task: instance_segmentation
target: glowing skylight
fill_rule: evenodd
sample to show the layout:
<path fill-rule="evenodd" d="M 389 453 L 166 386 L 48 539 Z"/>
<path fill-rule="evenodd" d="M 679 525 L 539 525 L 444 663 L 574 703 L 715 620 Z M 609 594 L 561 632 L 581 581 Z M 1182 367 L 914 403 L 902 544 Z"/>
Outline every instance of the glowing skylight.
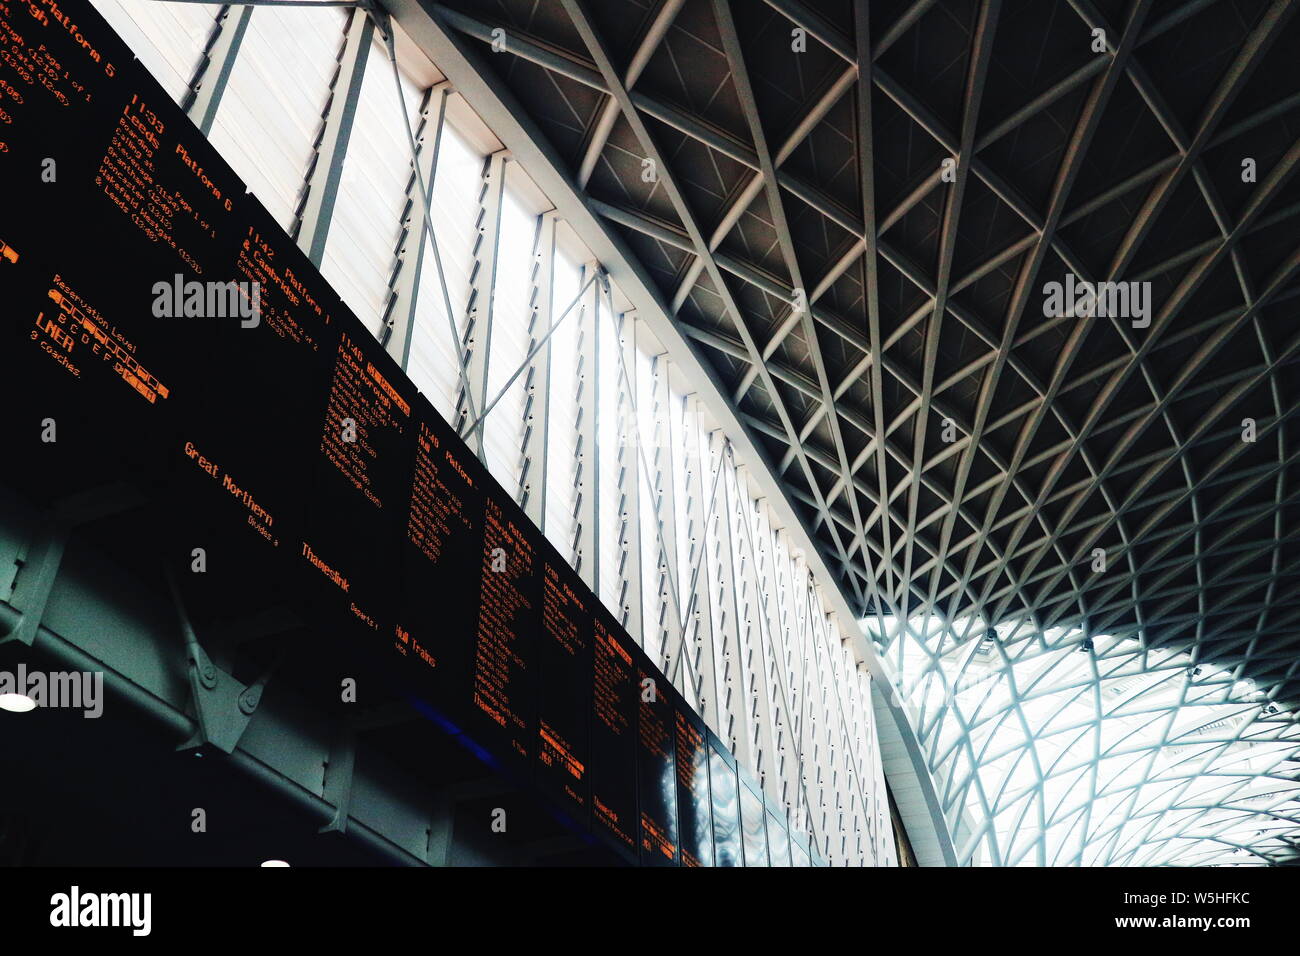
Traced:
<path fill-rule="evenodd" d="M 1137 639 L 1096 636 L 1089 643 L 1078 630 L 1049 629 L 1041 634 L 1015 622 L 993 628 L 973 619 L 914 618 L 905 623 L 887 616 L 861 622 L 888 657 L 940 788 L 940 797 L 963 863 L 1002 865 L 1236 865 L 1265 863 L 1288 847 L 1300 827 L 1300 730 L 1294 713 L 1270 701 L 1251 682 L 1172 649 L 1144 649 Z"/>

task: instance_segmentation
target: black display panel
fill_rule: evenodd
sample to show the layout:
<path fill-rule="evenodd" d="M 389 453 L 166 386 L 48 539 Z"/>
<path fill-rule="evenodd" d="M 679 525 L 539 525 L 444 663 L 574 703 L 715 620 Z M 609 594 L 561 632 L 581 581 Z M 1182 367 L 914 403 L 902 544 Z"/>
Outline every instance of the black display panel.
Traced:
<path fill-rule="evenodd" d="M 541 632 L 542 568 L 535 533 L 530 534 L 521 516 L 501 490 L 493 485 L 485 494 L 482 521 L 477 621 L 472 635 L 471 680 L 467 689 L 470 708 L 466 729 L 482 738 L 483 743 L 526 773 L 530 770 L 537 745 L 536 696 L 536 644 Z"/>
<path fill-rule="evenodd" d="M 593 615 L 591 719 L 590 751 L 591 821 L 596 832 L 630 858 L 636 859 L 639 836 L 636 777 L 637 719 L 636 648 L 600 605 Z"/>
<path fill-rule="evenodd" d="M 677 800 L 681 865 L 686 866 L 713 866 L 712 816 L 709 783 L 709 757 L 710 747 L 706 728 L 698 716 L 681 701 L 676 710 L 675 754 L 677 781 Z"/>
<path fill-rule="evenodd" d="M 586 819 L 590 798 L 590 727 L 593 662 L 593 596 L 569 566 L 547 555 L 543 560 L 542 631 L 538 639 L 538 704 L 536 756 L 538 783 L 562 801 L 577 818 Z"/>
<path fill-rule="evenodd" d="M 400 546 L 401 601 L 391 639 L 396 652 L 409 660 L 409 670 L 419 675 L 416 679 L 453 725 L 462 726 L 471 706 L 464 698 L 464 689 L 472 686 L 474 642 L 462 637 L 476 633 L 480 606 L 477 600 L 448 600 L 449 583 L 459 581 L 469 595 L 479 588 L 484 509 L 484 483 L 465 447 L 423 396 L 417 396 L 413 413 L 413 454 L 410 469 L 410 489 Z"/>
<path fill-rule="evenodd" d="M 677 787 L 676 783 L 674 706 L 668 681 L 637 652 L 637 656 L 643 658 L 636 670 L 638 699 L 637 768 L 639 819 L 639 847 L 641 863 L 648 865 L 671 865 L 678 861 L 678 838 L 676 822 Z"/>
<path fill-rule="evenodd" d="M 499 768 L 525 782 L 569 820 L 633 862 L 658 865 L 742 865 L 742 814 L 735 761 L 572 569 L 337 295 L 299 248 L 85 0 L 0 1 L 0 400 L 31 433 L 54 421 L 58 440 L 24 447 L 22 467 L 0 476 L 44 503 L 87 490 L 126 482 L 161 508 L 161 522 L 132 532 L 151 536 L 193 613 L 218 615 L 237 594 L 241 609 L 290 605 L 320 638 L 313 652 L 336 686 L 344 657 L 382 674 Z"/>

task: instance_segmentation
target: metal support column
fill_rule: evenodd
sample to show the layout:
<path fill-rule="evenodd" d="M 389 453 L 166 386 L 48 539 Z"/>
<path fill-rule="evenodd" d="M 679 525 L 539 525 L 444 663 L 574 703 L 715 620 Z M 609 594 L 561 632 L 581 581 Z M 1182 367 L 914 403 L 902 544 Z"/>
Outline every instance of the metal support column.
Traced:
<path fill-rule="evenodd" d="M 707 527 L 714 519 L 722 456 L 715 456 L 711 447 L 706 447 L 700 432 L 700 400 L 697 394 L 688 398 L 685 450 L 687 457 L 688 530 L 686 543 L 691 574 L 688 590 L 685 629 L 690 636 L 688 646 L 691 670 L 694 675 L 689 699 L 695 703 L 706 724 L 716 728 L 719 724 L 716 666 L 716 643 L 713 612 L 706 569 L 708 538 Z M 722 438 L 715 432 L 708 436 L 710 446 Z"/>
<path fill-rule="evenodd" d="M 639 644 L 644 647 L 643 617 L 642 566 L 640 471 L 637 451 L 634 443 L 637 432 L 635 397 L 636 379 L 636 337 L 638 322 L 635 313 L 628 312 L 618 315 L 615 326 L 620 360 L 617 407 L 619 416 L 616 470 L 620 520 L 619 539 L 620 554 L 619 567 L 621 582 L 618 603 L 620 622 Z"/>
<path fill-rule="evenodd" d="M 322 262 L 325 248 L 374 33 L 374 22 L 363 9 L 355 9 L 351 12 L 323 120 L 323 126 L 315 148 L 314 159 L 308 173 L 304 198 L 296 216 L 294 238 L 313 264 L 319 268 Z"/>
<path fill-rule="evenodd" d="M 253 13 L 253 6 L 244 6 L 236 12 L 233 5 L 226 4 L 218 12 L 207 44 L 181 104 L 186 113 L 206 137 L 211 133 L 216 114 Z"/>
<path fill-rule="evenodd" d="M 408 364 L 418 298 L 428 245 L 425 232 L 428 209 L 423 207 L 420 183 L 424 182 L 428 200 L 433 190 L 450 85 L 443 82 L 426 91 L 418 116 L 415 134 L 416 152 L 407 186 L 401 233 L 395 254 L 388 306 L 380 339 L 390 355 L 406 370 Z"/>
<path fill-rule="evenodd" d="M 595 275 L 596 280 L 585 294 L 579 315 L 576 379 L 576 442 L 573 479 L 574 487 L 574 523 L 573 566 L 596 595 L 600 597 L 599 466 L 599 414 L 600 396 L 599 383 L 600 367 L 599 354 L 603 270 L 593 261 L 583 266 L 583 285 Z"/>
<path fill-rule="evenodd" d="M 476 242 L 473 252 L 475 259 L 471 282 L 472 286 L 465 332 L 468 386 L 471 391 L 470 407 L 482 409 L 472 428 L 473 436 L 463 434 L 481 460 L 485 461 L 484 434 L 487 416 L 490 410 L 488 389 L 493 315 L 493 304 L 498 255 L 502 196 L 508 157 L 503 149 L 485 158 L 482 175 Z M 457 410 L 465 406 L 467 397 L 462 394 Z"/>
<path fill-rule="evenodd" d="M 550 429 L 551 361 L 552 348 L 549 337 L 539 350 L 537 345 L 550 330 L 554 303 L 554 284 L 557 216 L 553 210 L 539 216 L 533 256 L 532 293 L 529 326 L 529 352 L 537 351 L 528 367 L 525 380 L 524 433 L 521 451 L 520 486 L 517 498 L 532 522 L 545 534 Z"/>

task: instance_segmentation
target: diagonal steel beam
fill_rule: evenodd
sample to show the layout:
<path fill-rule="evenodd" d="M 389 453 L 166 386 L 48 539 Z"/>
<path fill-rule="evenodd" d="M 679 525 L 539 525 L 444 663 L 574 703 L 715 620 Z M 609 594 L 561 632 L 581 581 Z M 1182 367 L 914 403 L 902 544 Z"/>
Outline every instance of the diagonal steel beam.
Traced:
<path fill-rule="evenodd" d="M 785 210 L 785 205 L 775 174 L 775 164 L 770 153 L 744 55 L 731 11 L 730 0 L 714 0 L 714 12 L 733 82 L 756 150 L 760 159 L 763 182 L 785 264 L 797 295 L 807 291 Z M 848 458 L 821 348 L 809 309 L 796 301 L 791 310 L 800 316 L 814 366 L 823 407 L 829 410 L 831 436 L 837 456 L 839 473 L 846 481 L 850 475 Z M 848 494 L 855 538 L 860 544 L 870 590 L 874 593 L 876 577 L 871 568 L 856 493 Z"/>
<path fill-rule="evenodd" d="M 659 182 L 672 201 L 678 216 L 689 233 L 730 316 L 751 352 L 758 358 L 759 352 L 747 323 L 709 249 L 695 218 L 676 183 L 664 156 L 659 149 L 618 76 L 603 43 L 598 36 L 580 0 L 562 0 L 567 13 L 599 67 L 607 85 L 619 103 L 624 116 L 659 173 Z M 797 431 L 770 373 L 763 364 L 762 371 L 764 382 L 786 430 L 794 438 Z M 830 525 L 833 540 L 841 563 L 843 577 L 849 580 L 860 603 L 862 595 L 838 532 Z M 822 502 L 822 491 L 806 455 L 801 455 L 800 460 L 808 483 L 818 500 Z"/>
<path fill-rule="evenodd" d="M 1050 492 L 1062 475 L 1065 465 L 1096 426 L 1140 361 L 1188 301 L 1212 269 L 1219 264 L 1270 200 L 1292 176 L 1300 162 L 1300 141 L 1296 141 L 1251 199 L 1239 223 L 1216 251 L 1205 256 L 1179 286 L 1157 316 L 1135 359 L 1116 371 L 1104 387 L 1081 429 L 1080 438 L 1056 460 L 1045 479 L 1040 499 Z M 1202 348 L 1192 360 L 1202 365 L 1248 319 L 1250 310 L 1245 310 L 1233 322 L 1223 327 L 1208 349 Z M 1191 378 L 1189 366 L 1185 366 L 1178 380 L 1162 397 L 1162 405 L 1168 403 Z M 1066 508 L 1060 523 L 1066 526 L 1088 495 L 1085 487 Z M 1117 447 L 1126 448 L 1147 425 L 1145 421 L 1136 423 Z M 1021 578 L 1029 576 L 1042 558 L 1040 551 L 1029 557 Z M 1100 478 L 1104 478 L 1116 459 L 1113 455 Z"/>
<path fill-rule="evenodd" d="M 663 0 L 632 57 L 624 76 L 624 86 L 630 90 L 634 86 L 671 27 L 686 0 Z M 576 177 L 579 188 L 586 188 L 619 114 L 618 101 L 612 96 L 608 96 L 605 100 L 587 143 Z"/>
<path fill-rule="evenodd" d="M 941 326 L 945 315 L 956 242 L 958 222 L 967 183 L 973 163 L 976 128 L 992 51 L 995 27 L 1000 9 L 1000 0 L 987 0 L 981 6 L 971 41 L 966 90 L 964 95 L 962 128 L 955 162 L 956 166 L 954 180 L 948 193 L 941 234 L 937 281 L 933 306 L 925 338 L 920 409 L 914 421 L 913 479 L 908 490 L 906 547 L 904 561 L 904 581 L 909 580 L 911 575 L 914 537 L 916 530 L 919 482 L 915 480 L 922 466 Z"/>
<path fill-rule="evenodd" d="M 976 415 L 970 442 L 960 459 L 952 498 L 961 502 L 974 460 L 973 449 L 980 443 L 990 414 L 997 382 L 1011 352 L 1011 345 L 1030 298 L 1035 294 L 1038 273 L 1050 249 L 1059 220 L 1064 213 L 1071 189 L 1086 157 L 1108 102 L 1123 73 L 1124 64 L 1133 51 L 1152 0 L 1138 0 L 1133 7 L 1118 49 L 1091 92 L 1068 145 L 1051 192 L 1048 209 L 1037 243 L 1022 267 L 1008 307 L 1002 340 L 997 350 L 996 359 L 986 371 L 976 403 Z M 990 499 L 977 538 L 985 539 L 1004 497 L 1043 418 L 1035 414 L 1022 430 L 998 491 Z M 955 612 L 957 598 L 967 583 L 980 550 L 978 546 L 969 548 L 961 581 L 947 612 L 950 618 Z M 1093 321 L 1091 317 L 1074 330 L 1067 350 L 1076 355 L 1079 344 L 1085 339 Z M 940 536 L 940 554 L 948 552 L 956 510 L 946 516 Z M 1054 404 L 1050 385 L 1037 410 L 1041 412 Z M 1069 366 L 1059 362 L 1052 381 L 1059 384 Z M 937 567 L 931 579 L 931 595 L 938 591 Z"/>

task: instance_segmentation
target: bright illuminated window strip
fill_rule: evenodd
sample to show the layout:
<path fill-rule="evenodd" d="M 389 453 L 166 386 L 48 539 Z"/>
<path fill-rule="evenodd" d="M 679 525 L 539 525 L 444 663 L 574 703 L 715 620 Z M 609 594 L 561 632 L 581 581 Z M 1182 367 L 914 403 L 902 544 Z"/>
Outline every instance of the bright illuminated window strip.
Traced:
<path fill-rule="evenodd" d="M 347 21 L 346 8 L 336 7 L 313 10 L 301 7 L 280 8 L 254 7 L 236 61 L 240 68 L 232 70 L 209 137 L 212 144 L 240 174 L 246 184 L 283 228 L 291 226 L 320 127 Z M 228 20 L 230 27 L 243 10 L 235 7 Z"/>
<path fill-rule="evenodd" d="M 596 428 L 600 448 L 598 480 L 600 484 L 600 527 L 603 540 L 609 545 L 601 548 L 600 599 L 612 610 L 622 615 L 622 584 L 624 571 L 622 529 L 623 508 L 621 502 L 625 487 L 631 479 L 620 466 L 620 446 L 621 420 L 624 414 L 624 400 L 619 355 L 620 343 L 618 319 L 612 317 L 607 322 L 600 338 L 596 362 L 599 373 L 599 387 L 595 402 L 600 414 Z M 623 325 L 629 330 L 635 321 L 629 317 Z M 624 455 L 621 459 L 633 467 L 636 462 Z"/>
<path fill-rule="evenodd" d="M 546 486 L 546 509 L 543 532 L 562 554 L 573 556 L 573 533 L 576 498 L 574 471 L 577 446 L 575 428 L 577 417 L 576 389 L 577 379 L 578 325 L 572 313 L 556 326 L 549 341 L 551 390 L 548 399 L 549 417 Z M 561 250 L 557 250 L 553 282 L 552 307 L 552 325 L 556 322 L 579 293 L 585 278 L 582 266 Z"/>
<path fill-rule="evenodd" d="M 176 103 L 182 102 L 205 47 L 220 6 L 188 3 L 161 3 L 142 0 L 91 0 L 92 4 L 129 46 L 134 54 L 158 81 Z"/>
<path fill-rule="evenodd" d="M 999 639 L 977 655 L 980 638 L 956 642 L 966 622 L 913 621 L 904 629 L 887 617 L 885 646 L 933 766 L 949 772 L 941 798 L 955 830 L 964 809 L 977 825 L 977 835 L 962 848 L 964 861 L 1014 865 L 1194 865 L 1264 863 L 1300 825 L 1300 786 L 1287 762 L 1300 758 L 1300 730 L 1291 713 L 1265 711 L 1269 705 L 1248 681 L 1238 681 L 1212 665 L 1202 664 L 1195 680 L 1188 675 L 1197 666 L 1187 654 L 1166 649 L 1143 650 L 1136 640 L 1098 635 L 1091 655 L 1081 650 L 1079 632 L 1053 629 L 1040 637 L 1010 625 L 997 628 Z M 870 618 L 862 623 L 878 637 L 882 626 Z"/>
<path fill-rule="evenodd" d="M 437 224 L 436 236 L 455 327 L 463 337 L 476 236 L 477 192 L 484 158 L 449 122 L 443 124 L 438 145 L 437 165 L 432 184 L 425 184 L 431 194 L 431 220 Z M 407 372 L 445 420 L 457 422 L 457 398 L 461 389 L 459 373 L 459 344 L 451 338 L 442 284 L 433 251 L 433 237 L 426 237 Z M 426 138 L 426 149 L 433 144 Z"/>
<path fill-rule="evenodd" d="M 378 334 L 388 296 L 394 249 L 397 243 L 410 175 L 410 148 L 392 68 L 382 41 L 376 36 L 371 43 L 321 266 L 322 274 L 374 335 Z M 411 114 L 418 110 L 422 92 L 403 76 L 402 100 Z"/>
<path fill-rule="evenodd" d="M 538 227 L 538 214 L 525 207 L 517 191 L 506 189 L 501 200 L 499 245 L 493 298 L 487 395 L 489 401 L 496 402 L 484 420 L 487 461 L 490 470 L 518 497 L 527 380 L 522 374 L 507 386 L 507 381 L 525 360 L 530 346 L 530 324 L 534 275 L 532 265 Z M 482 416 L 486 409 L 480 408 L 477 413 Z"/>
<path fill-rule="evenodd" d="M 867 680 L 860 672 L 800 558 L 789 551 L 698 404 L 671 388 L 672 368 L 644 325 L 627 316 L 623 334 L 635 340 L 628 376 L 615 375 L 627 422 L 636 422 L 635 455 L 626 455 L 624 487 L 636 490 L 637 511 L 625 536 L 621 522 L 602 521 L 598 550 L 633 548 L 631 566 L 640 566 L 645 604 L 627 623 L 651 651 L 689 649 L 697 633 L 679 617 L 690 602 L 690 575 L 698 563 L 701 587 L 719 614 L 710 638 L 717 668 L 712 709 L 706 703 L 710 691 L 692 665 L 678 668 L 678 683 L 746 766 L 760 766 L 769 795 L 786 801 L 792 829 L 816 832 L 821 853 L 833 864 L 898 865 L 890 832 L 871 823 L 875 815 L 887 816 L 880 764 L 865 757 L 875 750 Z M 371 223 L 345 214 L 331 226 L 331 242 L 365 244 L 355 262 L 326 253 L 340 292 L 376 332 L 384 300 L 379 283 L 392 281 L 393 269 L 376 258 L 389 215 L 397 235 L 396 170 L 410 171 L 390 64 L 373 59 L 372 51 L 353 137 L 379 134 L 392 147 L 391 166 L 371 153 L 369 163 L 389 199 Z M 493 147 L 457 95 L 451 94 L 433 186 L 431 217 L 458 334 L 463 337 L 471 278 L 477 265 L 475 238 L 483 159 Z M 545 532 L 562 552 L 573 554 L 578 502 L 574 486 L 578 323 L 565 321 L 553 336 Z M 441 412 L 460 393 L 459 357 L 463 343 L 451 342 L 437 269 L 430 260 L 421 276 L 408 369 Z M 714 521 L 704 523 L 711 548 L 692 553 L 681 538 L 695 528 L 690 489 L 699 490 L 675 441 L 695 430 L 708 447 L 709 480 L 721 473 Z M 555 255 L 554 309 L 557 317 L 578 291 L 594 262 L 571 241 Z M 428 63 L 402 64 L 407 109 L 414 112 L 428 83 L 411 85 L 410 76 L 436 74 Z M 508 488 L 519 472 L 501 473 L 509 464 L 508 445 L 499 443 L 494 471 Z M 799 582 L 796 590 L 777 588 L 782 562 L 793 562 Z M 610 395 L 603 383 L 585 392 L 584 403 Z M 347 157 L 354 169 L 367 164 L 363 145 Z M 612 338 L 620 320 L 611 310 L 602 309 Z M 790 662 L 800 654 L 814 662 L 801 673 Z M 247 168 L 259 160 L 250 152 L 231 161 Z M 165 6 L 152 0 L 130 0 L 128 8 Z M 371 83 L 385 73 L 392 97 Z M 753 693 L 760 694 L 759 718 L 754 716 Z M 851 771 L 855 766 L 872 779 L 865 783 Z M 346 206 L 347 186 L 336 199 Z M 369 195 L 363 182 L 355 199 Z"/>

